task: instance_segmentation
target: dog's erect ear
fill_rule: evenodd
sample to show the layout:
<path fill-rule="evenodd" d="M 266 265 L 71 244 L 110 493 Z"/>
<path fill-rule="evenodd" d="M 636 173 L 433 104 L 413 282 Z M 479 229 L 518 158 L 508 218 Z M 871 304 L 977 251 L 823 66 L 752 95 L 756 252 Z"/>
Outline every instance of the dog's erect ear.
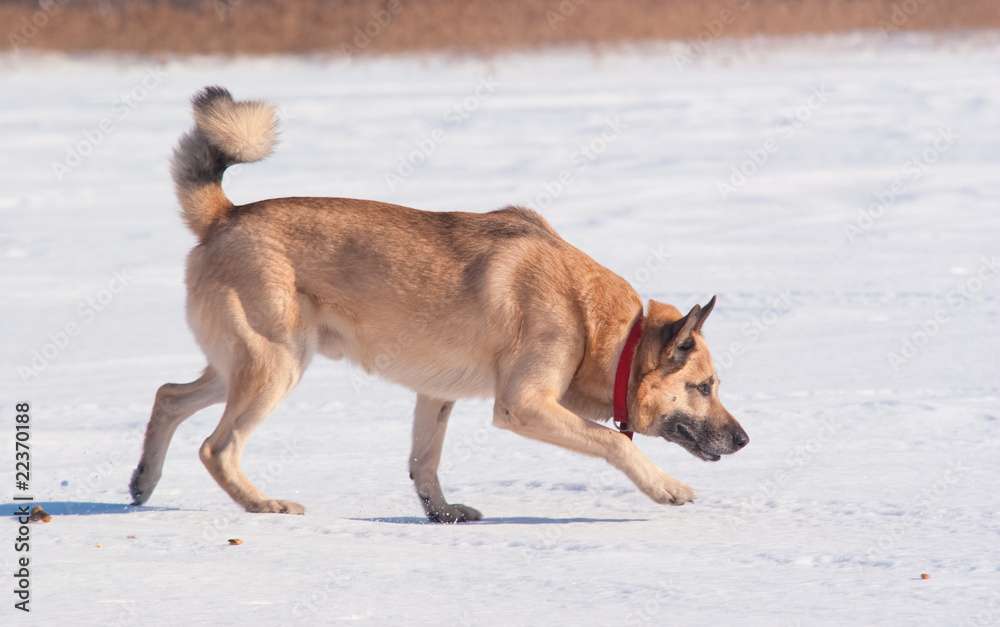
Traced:
<path fill-rule="evenodd" d="M 716 296 L 713 295 L 712 299 L 701 309 L 698 320 L 694 328 L 694 332 L 701 334 L 701 329 L 704 322 L 715 306 L 716 300 Z"/>
<path fill-rule="evenodd" d="M 678 368 L 683 367 L 695 345 L 693 334 L 700 332 L 703 323 L 714 307 L 716 300 L 714 296 L 704 308 L 696 304 L 687 315 L 670 324 L 664 325 L 661 329 L 661 339 L 663 346 L 664 357 Z"/>
<path fill-rule="evenodd" d="M 689 355 L 695 345 L 693 334 L 700 319 L 701 306 L 696 304 L 687 315 L 670 324 L 664 325 L 661 329 L 662 352 L 665 359 L 679 369 L 685 364 Z"/>

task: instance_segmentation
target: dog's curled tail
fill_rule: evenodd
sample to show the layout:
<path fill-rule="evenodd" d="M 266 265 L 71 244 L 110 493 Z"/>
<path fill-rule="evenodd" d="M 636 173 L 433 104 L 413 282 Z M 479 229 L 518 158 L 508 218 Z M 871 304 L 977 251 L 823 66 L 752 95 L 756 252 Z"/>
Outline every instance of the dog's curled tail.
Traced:
<path fill-rule="evenodd" d="M 221 188 L 223 173 L 230 165 L 260 161 L 271 153 L 277 140 L 278 126 L 273 105 L 263 101 L 234 101 L 229 91 L 221 87 L 213 86 L 200 91 L 192 99 L 196 127 L 181 138 L 172 159 L 172 175 L 185 222 L 200 240 L 204 240 L 214 225 L 224 220 L 233 206 Z"/>

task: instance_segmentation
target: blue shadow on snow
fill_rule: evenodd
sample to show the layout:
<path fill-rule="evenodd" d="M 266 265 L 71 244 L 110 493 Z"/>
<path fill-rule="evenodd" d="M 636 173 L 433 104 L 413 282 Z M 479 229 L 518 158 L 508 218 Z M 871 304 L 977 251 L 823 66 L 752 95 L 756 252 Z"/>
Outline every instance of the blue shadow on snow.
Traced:
<path fill-rule="evenodd" d="M 174 508 L 142 506 L 141 508 L 129 504 L 119 503 L 71 502 L 66 501 L 58 502 L 36 500 L 34 501 L 14 501 L 0 505 L 0 512 L 9 516 L 13 516 L 16 510 L 25 505 L 29 506 L 29 511 L 37 505 L 41 505 L 45 512 L 53 516 L 74 516 L 109 514 L 127 514 L 136 511 L 179 511 Z"/>
<path fill-rule="evenodd" d="M 647 519 L 605 519 L 583 518 L 558 518 L 536 517 L 508 517 L 504 518 L 485 519 L 480 521 L 461 523 L 461 525 L 523 525 L 546 524 L 610 523 L 645 522 Z M 350 520 L 394 524 L 439 524 L 431 523 L 426 517 L 375 517 L 373 518 L 354 518 Z"/>

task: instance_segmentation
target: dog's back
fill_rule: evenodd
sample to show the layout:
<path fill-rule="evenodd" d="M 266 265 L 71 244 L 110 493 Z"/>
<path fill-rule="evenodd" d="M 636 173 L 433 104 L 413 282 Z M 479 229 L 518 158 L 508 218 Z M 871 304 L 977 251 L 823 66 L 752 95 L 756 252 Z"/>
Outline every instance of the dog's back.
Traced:
<path fill-rule="evenodd" d="M 266 157 L 275 141 L 276 126 L 267 122 L 270 106 L 259 102 L 235 103 L 224 89 L 210 88 L 194 99 L 196 128 L 184 138 L 174 158 L 173 172 L 185 219 L 200 241 L 188 261 L 189 318 L 196 337 L 212 363 L 229 370 L 236 359 L 245 360 L 246 330 L 294 353 L 302 369 L 315 352 L 334 358 L 344 357 L 373 373 L 443 399 L 493 395 L 498 355 L 539 332 L 538 325 L 577 328 L 592 286 L 636 298 L 628 284 L 561 239 L 539 214 L 524 208 L 510 207 L 489 213 L 429 212 L 379 202 L 332 198 L 281 198 L 234 207 L 221 189 L 221 175 L 227 165 Z"/>

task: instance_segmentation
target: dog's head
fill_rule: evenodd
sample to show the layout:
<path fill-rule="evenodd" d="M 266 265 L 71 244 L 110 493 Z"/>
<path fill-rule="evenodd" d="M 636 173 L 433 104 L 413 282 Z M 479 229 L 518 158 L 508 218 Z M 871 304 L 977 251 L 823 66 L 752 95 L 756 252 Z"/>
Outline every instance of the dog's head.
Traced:
<path fill-rule="evenodd" d="M 718 461 L 721 455 L 734 453 L 749 443 L 749 438 L 741 426 L 723 406 L 718 397 L 719 382 L 705 341 L 701 335 L 701 327 L 716 303 L 714 296 L 704 308 L 697 304 L 685 317 L 673 306 L 651 301 L 643 323 L 643 334 L 634 358 L 633 383 L 629 389 L 629 406 L 634 430 L 645 435 L 658 436 L 680 445 L 697 457 L 709 461 Z"/>

